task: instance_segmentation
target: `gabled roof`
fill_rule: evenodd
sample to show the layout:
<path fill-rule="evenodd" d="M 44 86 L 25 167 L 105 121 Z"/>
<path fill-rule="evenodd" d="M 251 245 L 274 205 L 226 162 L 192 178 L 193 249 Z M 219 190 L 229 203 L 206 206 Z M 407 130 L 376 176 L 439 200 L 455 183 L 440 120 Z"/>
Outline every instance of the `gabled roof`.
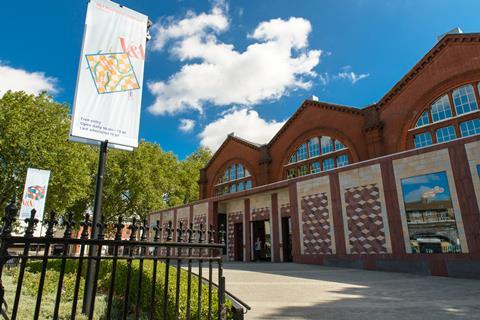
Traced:
<path fill-rule="evenodd" d="M 251 142 L 247 140 L 234 135 L 233 133 L 230 133 L 221 145 L 213 155 L 212 157 L 204 167 L 203 169 L 207 169 L 220 153 L 230 141 L 232 141 L 236 142 L 253 149 L 257 151 L 259 150 L 262 145 L 260 144 Z"/>
<path fill-rule="evenodd" d="M 376 105 L 377 110 L 390 101 L 407 86 L 408 83 L 412 80 L 427 66 L 434 60 L 436 56 L 440 53 L 448 46 L 454 43 L 459 43 L 480 42 L 480 33 L 464 33 L 462 34 L 448 34 L 438 41 L 432 49 L 401 79 L 386 93 Z"/>
<path fill-rule="evenodd" d="M 275 135 L 268 144 L 270 146 L 284 133 L 295 119 L 308 107 L 315 107 L 321 109 L 347 113 L 362 116 L 363 114 L 362 110 L 354 107 L 342 105 L 334 104 L 312 100 L 305 100 L 302 104 Z"/>

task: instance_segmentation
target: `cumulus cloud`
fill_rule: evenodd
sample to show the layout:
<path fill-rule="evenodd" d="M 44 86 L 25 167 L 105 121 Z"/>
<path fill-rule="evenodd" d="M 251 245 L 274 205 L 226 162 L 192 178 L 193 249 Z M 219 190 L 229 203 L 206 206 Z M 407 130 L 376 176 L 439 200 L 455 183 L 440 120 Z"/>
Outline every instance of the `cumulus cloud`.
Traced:
<path fill-rule="evenodd" d="M 201 145 L 209 148 L 213 151 L 216 151 L 226 138 L 228 134 L 233 132 L 239 135 L 240 137 L 252 142 L 262 144 L 269 142 L 280 129 L 284 125 L 285 121 L 280 122 L 274 121 L 267 121 L 259 116 L 259 114 L 255 111 L 244 108 L 239 110 L 233 110 L 232 112 L 225 114 L 220 118 L 207 125 L 199 135 Z"/>
<path fill-rule="evenodd" d="M 308 49 L 308 37 L 311 30 L 310 22 L 302 18 L 274 19 L 260 23 L 248 38 L 254 41 L 242 52 L 235 49 L 234 45 L 222 42 L 218 39 L 218 35 L 229 28 L 229 18 L 221 5 L 215 5 L 211 12 L 198 14 L 188 13 L 184 19 L 178 20 L 171 19 L 156 24 L 154 35 L 154 47 L 159 50 L 170 44 L 169 51 L 173 57 L 184 63 L 180 70 L 165 81 L 149 82 L 148 86 L 155 99 L 149 110 L 153 114 L 173 114 L 189 109 L 193 109 L 202 112 L 206 103 L 218 106 L 238 105 L 251 106 L 265 101 L 278 99 L 292 90 L 310 88 L 312 84 L 311 79 L 316 76 L 314 69 L 320 61 L 321 51 Z"/>
<path fill-rule="evenodd" d="M 179 130 L 180 130 L 187 133 L 192 131 L 195 125 L 195 121 L 191 119 L 180 119 L 180 121 Z"/>
<path fill-rule="evenodd" d="M 17 69 L 4 64 L 0 60 L 0 97 L 4 95 L 8 90 L 17 91 L 24 91 L 30 94 L 38 94 L 43 91 L 46 91 L 50 93 L 56 93 L 57 91 L 56 84 L 57 80 L 51 77 L 47 77 L 44 72 L 31 72 L 21 69 Z"/>

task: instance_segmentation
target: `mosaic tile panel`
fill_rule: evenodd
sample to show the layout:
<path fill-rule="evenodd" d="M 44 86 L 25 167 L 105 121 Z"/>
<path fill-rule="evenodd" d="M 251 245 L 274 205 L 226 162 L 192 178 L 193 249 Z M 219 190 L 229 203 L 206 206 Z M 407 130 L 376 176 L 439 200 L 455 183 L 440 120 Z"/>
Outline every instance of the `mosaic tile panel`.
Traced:
<path fill-rule="evenodd" d="M 252 221 L 261 220 L 268 220 L 269 218 L 269 211 L 270 211 L 269 207 L 266 207 L 262 208 L 256 208 L 252 210 L 252 214 L 251 219 Z"/>
<path fill-rule="evenodd" d="M 326 193 L 320 193 L 301 197 L 302 222 L 303 242 L 305 255 L 324 254 L 331 254 L 332 252 L 331 246 L 332 242 L 330 231 L 331 226 L 329 221 L 328 200 Z"/>
<path fill-rule="evenodd" d="M 387 253 L 387 251 L 382 213 L 379 190 L 377 184 L 369 184 L 345 189 L 345 197 L 348 231 L 348 238 L 350 245 L 350 254 L 370 254 Z"/>
<path fill-rule="evenodd" d="M 243 213 L 244 212 L 240 211 L 238 212 L 234 212 L 227 215 L 228 219 L 227 222 L 228 226 L 227 235 L 228 239 L 227 240 L 227 244 L 228 260 L 230 261 L 234 261 L 235 259 L 235 239 L 234 228 L 236 223 L 243 223 Z"/>
<path fill-rule="evenodd" d="M 281 217 L 290 217 L 291 213 L 290 215 L 291 208 L 290 207 L 290 203 L 286 203 L 281 205 L 280 210 Z"/>

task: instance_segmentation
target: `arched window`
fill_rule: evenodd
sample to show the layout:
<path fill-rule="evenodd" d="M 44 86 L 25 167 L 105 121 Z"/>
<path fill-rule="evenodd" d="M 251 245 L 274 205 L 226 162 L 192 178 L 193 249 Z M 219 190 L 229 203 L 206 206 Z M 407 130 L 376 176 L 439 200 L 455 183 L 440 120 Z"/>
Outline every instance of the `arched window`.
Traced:
<path fill-rule="evenodd" d="M 478 109 L 478 106 L 475 97 L 474 91 L 472 85 L 466 85 L 454 90 L 452 94 L 456 112 L 458 116 L 459 115 L 473 111 Z"/>
<path fill-rule="evenodd" d="M 285 166 L 285 175 L 287 179 L 328 170 L 338 167 L 348 165 L 351 158 L 349 150 L 341 141 L 328 136 L 315 136 L 309 138 L 298 146 L 288 159 L 288 162 Z"/>
<path fill-rule="evenodd" d="M 435 122 L 449 118 L 452 116 L 452 113 L 448 95 L 444 95 L 433 103 L 431 106 L 431 113 L 433 122 Z"/>
<path fill-rule="evenodd" d="M 454 89 L 444 94 L 433 102 L 426 110 L 424 110 L 416 121 L 414 127 L 409 130 L 409 139 L 413 139 L 413 144 L 415 148 L 422 148 L 437 143 L 446 142 L 458 138 L 458 133 L 463 137 L 480 134 L 480 110 L 479 110 L 476 91 L 480 88 L 480 83 L 476 84 L 468 84 Z M 472 119 L 471 113 L 478 113 L 479 116 Z M 453 101 L 453 110 L 450 102 Z M 468 118 L 465 117 L 469 114 Z"/>
<path fill-rule="evenodd" d="M 215 194 L 216 196 L 248 190 L 252 188 L 252 179 L 251 175 L 244 165 L 237 163 L 229 166 L 222 174 L 217 180 L 217 182 L 215 185 Z"/>

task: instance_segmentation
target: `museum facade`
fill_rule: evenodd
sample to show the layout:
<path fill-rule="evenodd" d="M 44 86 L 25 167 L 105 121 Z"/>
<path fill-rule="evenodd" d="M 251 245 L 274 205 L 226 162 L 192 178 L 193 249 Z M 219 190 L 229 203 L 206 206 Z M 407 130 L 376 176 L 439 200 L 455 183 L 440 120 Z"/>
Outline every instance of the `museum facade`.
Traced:
<path fill-rule="evenodd" d="M 321 102 L 315 96 L 305 101 L 271 140 L 262 146 L 230 134 L 200 173 L 200 200 L 194 203 L 151 213 L 150 223 L 160 220 L 163 225 L 171 220 L 175 226 L 184 223 L 226 225 L 227 259 L 241 261 L 261 260 L 277 262 L 288 261 L 379 270 L 462 277 L 480 277 L 480 39 L 480 34 L 447 34 L 378 102 L 363 109 Z"/>

